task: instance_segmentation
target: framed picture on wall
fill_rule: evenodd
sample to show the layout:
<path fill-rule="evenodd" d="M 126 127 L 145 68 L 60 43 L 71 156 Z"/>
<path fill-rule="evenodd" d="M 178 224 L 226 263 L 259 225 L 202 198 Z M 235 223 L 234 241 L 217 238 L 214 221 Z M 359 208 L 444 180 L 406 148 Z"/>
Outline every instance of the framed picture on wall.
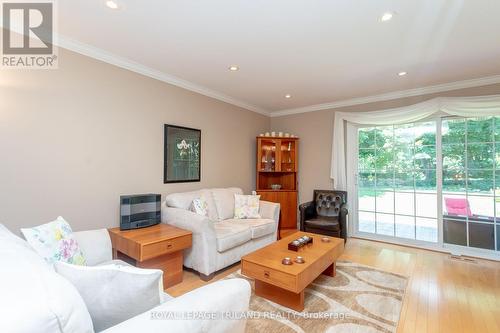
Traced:
<path fill-rule="evenodd" d="M 164 183 L 197 182 L 201 180 L 201 130 L 166 124 L 164 126 Z"/>

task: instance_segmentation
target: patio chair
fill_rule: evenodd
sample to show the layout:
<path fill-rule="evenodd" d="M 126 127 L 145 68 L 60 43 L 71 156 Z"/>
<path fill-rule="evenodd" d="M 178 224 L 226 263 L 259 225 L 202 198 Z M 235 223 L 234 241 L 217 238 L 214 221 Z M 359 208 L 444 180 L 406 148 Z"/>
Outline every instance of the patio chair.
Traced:
<path fill-rule="evenodd" d="M 444 197 L 447 215 L 452 216 L 465 216 L 472 217 L 474 216 L 471 211 L 469 202 L 467 199 L 459 198 L 448 198 Z"/>

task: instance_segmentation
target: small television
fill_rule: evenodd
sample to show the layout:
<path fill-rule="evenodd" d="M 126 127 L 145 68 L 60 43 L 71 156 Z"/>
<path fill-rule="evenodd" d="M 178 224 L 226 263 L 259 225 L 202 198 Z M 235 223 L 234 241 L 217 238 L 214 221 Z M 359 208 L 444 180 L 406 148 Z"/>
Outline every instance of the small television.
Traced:
<path fill-rule="evenodd" d="M 142 228 L 158 224 L 161 222 L 161 194 L 139 194 L 137 195 L 126 195 L 120 196 L 120 230 L 126 230 Z"/>

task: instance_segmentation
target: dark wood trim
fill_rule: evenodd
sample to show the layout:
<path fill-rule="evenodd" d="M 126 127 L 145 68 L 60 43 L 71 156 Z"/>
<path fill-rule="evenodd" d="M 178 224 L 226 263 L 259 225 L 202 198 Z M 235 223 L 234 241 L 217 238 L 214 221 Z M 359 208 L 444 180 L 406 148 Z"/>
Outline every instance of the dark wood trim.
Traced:
<path fill-rule="evenodd" d="M 213 279 L 215 275 L 215 272 L 212 273 L 207 275 L 206 275 L 202 273 L 199 273 L 199 275 L 201 279 L 201 280 L 205 281 L 209 281 Z"/>
<path fill-rule="evenodd" d="M 177 183 L 201 182 L 202 165 L 201 163 L 202 159 L 202 138 L 201 129 L 198 129 L 181 126 L 174 125 L 168 124 L 164 124 L 164 181 L 163 179 L 164 184 Z M 167 128 L 173 128 L 196 131 L 199 132 L 200 141 L 199 154 L 199 170 L 197 179 L 181 180 L 167 180 L 167 164 L 168 156 L 167 135 Z"/>

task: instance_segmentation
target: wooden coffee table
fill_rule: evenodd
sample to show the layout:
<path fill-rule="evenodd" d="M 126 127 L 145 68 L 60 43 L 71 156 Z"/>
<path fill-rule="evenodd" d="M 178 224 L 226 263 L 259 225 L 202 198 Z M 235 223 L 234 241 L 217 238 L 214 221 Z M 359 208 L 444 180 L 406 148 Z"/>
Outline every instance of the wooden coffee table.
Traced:
<path fill-rule="evenodd" d="M 335 277 L 335 262 L 344 250 L 344 240 L 342 239 L 304 232 L 297 232 L 241 258 L 241 273 L 255 279 L 255 294 L 297 311 L 302 311 L 304 307 L 304 289 L 321 274 Z M 288 250 L 288 243 L 304 235 L 312 237 L 313 243 L 304 247 L 297 252 Z M 297 256 L 302 256 L 306 261 L 302 264 L 294 263 L 290 265 L 281 264 L 282 258 L 289 257 L 293 260 Z M 322 242 L 322 237 L 327 237 L 331 242 Z"/>

